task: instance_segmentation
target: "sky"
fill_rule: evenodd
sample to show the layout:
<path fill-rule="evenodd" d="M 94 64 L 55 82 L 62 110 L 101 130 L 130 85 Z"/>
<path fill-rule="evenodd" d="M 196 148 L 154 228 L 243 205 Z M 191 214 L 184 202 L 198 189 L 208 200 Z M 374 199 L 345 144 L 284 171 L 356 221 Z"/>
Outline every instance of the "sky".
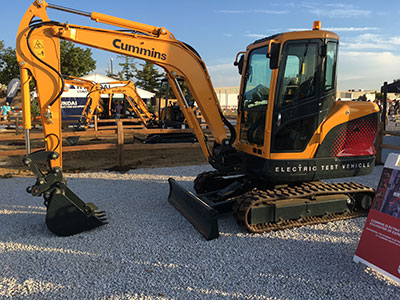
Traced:
<path fill-rule="evenodd" d="M 233 63 L 237 52 L 245 50 L 247 45 L 260 38 L 277 33 L 298 30 L 307 30 L 312 28 L 313 21 L 320 20 L 322 24 L 322 29 L 333 31 L 339 35 L 340 39 L 338 67 L 338 89 L 342 91 L 352 89 L 379 90 L 384 81 L 390 82 L 400 78 L 400 0 L 377 0 L 319 1 L 268 1 L 250 0 L 246 1 L 226 0 L 175 1 L 99 0 L 50 0 L 49 3 L 89 12 L 94 11 L 146 24 L 167 28 L 177 39 L 189 44 L 200 54 L 209 71 L 214 87 L 235 87 L 240 85 L 240 77 Z M 0 21 L 0 39 L 8 46 L 15 47 L 15 39 L 20 21 L 33 0 L 2 1 L 2 11 Z M 50 19 L 73 24 L 105 28 L 118 28 L 96 23 L 88 18 L 48 9 Z M 93 49 L 93 57 L 97 62 L 96 72 L 103 74 L 110 69 L 110 60 L 113 59 L 113 70 L 118 71 L 120 59 L 113 53 Z"/>

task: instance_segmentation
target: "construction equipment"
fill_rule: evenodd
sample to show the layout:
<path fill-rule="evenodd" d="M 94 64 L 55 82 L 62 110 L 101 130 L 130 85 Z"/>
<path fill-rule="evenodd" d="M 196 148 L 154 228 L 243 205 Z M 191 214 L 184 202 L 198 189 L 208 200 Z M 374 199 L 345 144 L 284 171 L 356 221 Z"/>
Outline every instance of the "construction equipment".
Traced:
<path fill-rule="evenodd" d="M 87 100 L 78 123 L 75 127 L 75 130 L 86 130 L 95 114 L 102 118 L 113 118 L 112 108 L 115 103 L 113 96 L 120 93 L 124 97 L 121 104 L 131 112 L 131 116 L 135 116 L 136 123 L 140 123 L 149 129 L 164 128 L 171 128 L 171 123 L 174 125 L 172 128 L 181 128 L 185 121 L 183 117 L 178 119 L 170 120 L 170 114 L 164 112 L 172 112 L 176 115 L 183 115 L 179 106 L 166 106 L 161 109 L 161 117 L 159 118 L 150 112 L 145 102 L 139 95 L 133 82 L 129 80 L 123 81 L 115 81 L 99 84 L 92 83 L 88 80 L 84 80 L 80 78 L 73 77 L 64 81 L 68 84 L 73 84 L 84 87 L 88 90 Z M 136 139 L 144 143 L 165 143 L 188 142 L 196 142 L 196 138 L 193 133 L 178 132 L 174 133 L 158 133 L 148 134 L 142 139 L 136 136 Z M 109 99 L 103 100 L 101 95 L 109 95 Z"/>
<path fill-rule="evenodd" d="M 65 99 L 66 95 L 65 93 L 68 93 L 71 87 L 80 87 L 84 89 L 83 92 L 87 93 L 86 94 L 85 96 L 86 100 L 85 105 L 82 111 L 82 115 L 79 120 L 78 122 L 80 122 L 73 127 L 77 130 L 85 130 L 85 129 L 82 125 L 81 127 L 83 112 L 87 111 L 89 105 L 94 102 L 94 100 L 90 95 L 91 91 L 93 90 L 97 90 L 101 89 L 101 85 L 93 81 L 78 77 L 68 75 L 64 77 L 65 86 L 64 89 L 64 93 L 63 93 L 61 97 Z M 102 108 L 100 104 L 99 105 L 95 107 L 98 111 L 103 109 Z M 79 137 L 77 137 L 77 140 L 79 140 Z"/>
<path fill-rule="evenodd" d="M 100 88 L 100 86 L 96 82 L 82 78 L 68 75 L 64 79 L 65 84 L 82 87 L 88 91 L 92 90 L 96 85 L 96 89 Z M 68 90 L 68 88 L 65 88 L 64 91 Z"/>
<path fill-rule="evenodd" d="M 129 80 L 123 81 L 113 81 L 100 84 L 92 81 L 77 77 L 72 76 L 68 76 L 64 81 L 66 84 L 83 87 L 88 91 L 86 96 L 87 100 L 82 112 L 82 114 L 80 118 L 78 127 L 85 128 L 90 124 L 94 114 L 98 113 L 104 117 L 110 117 L 111 115 L 113 100 L 112 102 L 113 95 L 118 94 L 122 94 L 129 105 L 129 110 L 135 113 L 144 125 L 147 125 L 148 120 L 155 118 L 150 112 L 142 98 L 139 95 L 133 82 Z M 111 95 L 107 103 L 103 103 L 100 95 L 107 95 Z"/>
<path fill-rule="evenodd" d="M 159 123 L 160 127 L 165 128 L 181 128 L 182 125 L 185 124 L 185 116 L 180 108 L 176 97 L 170 98 L 173 93 L 169 84 L 168 78 L 161 79 L 160 88 L 160 92 L 158 102 L 158 107 Z M 192 109 L 196 109 L 194 105 L 195 103 L 190 94 L 191 93 L 187 91 L 185 98 L 188 104 Z M 176 78 L 183 92 L 184 81 L 180 78 Z"/>
<path fill-rule="evenodd" d="M 59 38 L 65 40 L 149 61 L 163 68 L 187 122 L 196 135 L 200 146 L 207 160 L 217 170 L 200 174 L 193 185 L 199 197 L 187 191 L 171 178 L 169 200 L 208 240 L 218 237 L 218 214 L 232 210 L 239 223 L 252 232 L 260 232 L 353 217 L 364 214 L 369 209 L 374 191 L 370 188 L 353 183 L 327 184 L 317 180 L 369 174 L 374 167 L 375 153 L 373 143 L 376 133 L 379 109 L 375 104 L 367 102 L 335 102 L 338 36 L 332 32 L 320 30 L 320 24 L 315 22 L 313 30 L 283 33 L 256 41 L 237 55 L 235 62 L 242 76 L 236 130 L 223 116 L 205 65 L 198 54 L 191 46 L 179 41 L 165 28 L 147 25 L 94 12 L 88 13 L 47 3 L 43 0 L 37 0 L 30 6 L 20 24 L 17 39 L 17 56 L 21 71 L 22 93 L 24 105 L 24 125 L 29 138 L 30 119 L 29 108 L 29 71 L 36 80 L 42 121 L 48 150 L 62 154 L 59 98 L 62 92 L 64 83 L 59 70 Z M 97 22 L 122 27 L 124 31 L 95 28 L 51 21 L 47 16 L 46 8 L 55 9 L 88 17 Z M 177 78 L 183 78 L 216 141 L 210 150 L 193 110 L 185 98 Z M 80 204 L 72 197 L 62 197 L 59 192 L 56 200 L 68 203 L 60 206 L 58 213 L 68 217 L 57 219 L 67 232 L 69 224 L 64 219 L 74 218 Z M 46 180 L 35 184 L 48 203 L 57 195 L 45 186 Z M 52 170 L 61 166 L 61 155 L 49 161 Z M 28 138 L 26 159 L 30 159 Z M 77 208 L 66 211 L 65 206 Z M 87 205 L 86 211 L 95 212 Z"/>
<path fill-rule="evenodd" d="M 106 83 L 106 85 L 111 87 L 106 88 L 100 87 L 95 89 L 91 89 L 88 95 L 91 98 L 87 102 L 82 112 L 82 115 L 80 121 L 80 125 L 86 128 L 89 125 L 94 114 L 99 108 L 109 116 L 107 117 L 111 117 L 112 107 L 113 102 L 111 97 L 115 94 L 124 94 L 124 99 L 129 105 L 129 110 L 133 111 L 145 127 L 149 120 L 153 119 L 154 117 L 147 107 L 145 103 L 138 93 L 135 86 L 132 81 L 126 80 L 128 81 L 115 81 Z M 101 101 L 101 95 L 105 94 L 110 95 L 107 105 Z M 106 105 L 107 109 L 104 109 Z"/>

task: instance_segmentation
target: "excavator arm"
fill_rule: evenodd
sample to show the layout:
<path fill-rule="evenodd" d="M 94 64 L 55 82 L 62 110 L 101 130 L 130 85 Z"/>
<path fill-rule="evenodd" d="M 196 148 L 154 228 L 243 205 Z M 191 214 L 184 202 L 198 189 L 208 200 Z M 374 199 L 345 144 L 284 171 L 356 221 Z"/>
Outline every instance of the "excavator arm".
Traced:
<path fill-rule="evenodd" d="M 96 86 L 96 83 L 93 81 L 78 77 L 73 76 L 69 76 L 63 81 L 67 84 L 77 86 L 84 88 L 89 91 L 93 89 L 94 86 Z"/>
<path fill-rule="evenodd" d="M 27 10 L 19 26 L 16 45 L 17 59 L 20 67 L 24 125 L 26 132 L 27 155 L 23 159 L 24 164 L 32 170 L 37 178 L 37 182 L 26 190 L 34 196 L 43 196 L 47 207 L 46 223 L 50 231 L 60 236 L 71 235 L 106 224 L 105 213 L 98 210 L 94 204 L 84 202 L 67 187 L 61 168 L 62 164 L 61 97 L 66 83 L 60 72 L 60 39 L 152 62 L 165 70 L 168 80 L 188 124 L 193 130 L 206 159 L 213 165 L 225 166 L 224 152 L 230 155 L 234 150 L 232 145 L 235 140 L 235 130 L 223 116 L 205 65 L 196 51 L 186 44 L 175 39 L 172 33 L 164 28 L 139 23 L 94 12 L 90 13 L 75 10 L 47 3 L 45 0 L 36 0 Z M 45 151 L 30 153 L 29 131 L 31 127 L 29 84 L 32 77 L 35 79 L 39 106 L 46 146 Z M 124 31 L 103 29 L 51 21 L 46 13 L 48 8 L 55 9 L 88 17 L 97 22 L 124 28 Z M 195 100 L 200 111 L 215 139 L 214 147 L 210 151 L 205 137 L 192 108 L 186 100 L 177 79 L 183 79 L 187 84 L 191 94 Z M 47 161 L 49 168 L 45 171 L 39 170 L 40 161 Z M 225 125 L 229 128 L 231 134 L 229 141 Z"/>
<path fill-rule="evenodd" d="M 77 77 L 72 76 L 68 76 L 67 79 L 64 79 L 64 83 L 69 85 L 78 86 L 86 89 L 88 93 L 86 97 L 87 99 L 80 118 L 80 122 L 83 122 L 83 120 L 89 113 L 90 115 L 89 122 L 96 108 L 97 108 L 98 102 L 96 98 L 92 95 L 93 92 L 101 89 L 101 86 L 99 84 L 92 81 Z M 80 126 L 75 127 L 79 130 Z"/>
<path fill-rule="evenodd" d="M 205 65 L 198 54 L 189 46 L 179 41 L 166 29 L 114 17 L 94 12 L 88 13 L 74 10 L 50 4 L 43 0 L 37 0 L 30 7 L 25 14 L 20 24 L 17 39 L 17 58 L 21 69 L 22 87 L 24 103 L 24 126 L 27 131 L 31 128 L 28 119 L 30 113 L 28 108 L 29 101 L 26 95 L 29 71 L 37 82 L 37 86 L 40 110 L 48 149 L 62 154 L 61 134 L 60 99 L 64 84 L 60 71 L 60 59 L 59 40 L 64 39 L 80 44 L 152 62 L 165 70 L 169 81 L 184 115 L 189 125 L 194 131 L 205 156 L 209 161 L 212 155 L 195 115 L 185 99 L 176 77 L 181 77 L 185 81 L 213 135 L 217 145 L 228 143 L 223 117 L 220 110 L 220 106 Z M 122 27 L 133 32 L 128 32 L 95 28 L 52 21 L 47 17 L 47 8 L 56 9 L 89 17 L 97 22 Z M 52 166 L 61 166 L 61 156 L 52 162 Z M 233 144 L 233 137 L 229 142 Z"/>

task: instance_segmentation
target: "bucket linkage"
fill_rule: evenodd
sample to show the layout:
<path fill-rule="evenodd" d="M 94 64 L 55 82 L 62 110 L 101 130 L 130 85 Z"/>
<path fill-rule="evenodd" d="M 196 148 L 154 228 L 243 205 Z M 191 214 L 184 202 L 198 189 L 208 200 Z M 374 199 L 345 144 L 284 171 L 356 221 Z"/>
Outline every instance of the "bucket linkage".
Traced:
<path fill-rule="evenodd" d="M 69 236 L 98 227 L 107 223 L 106 219 L 106 215 L 104 211 L 99 211 L 97 207 L 92 203 L 85 203 L 74 193 L 67 187 L 65 178 L 60 167 L 50 167 L 50 161 L 59 158 L 59 153 L 52 151 L 39 151 L 26 155 L 23 159 L 23 163 L 33 172 L 37 179 L 35 184 L 27 188 L 27 192 L 35 196 L 44 196 L 44 203 L 47 208 L 46 223 L 49 230 L 58 236 Z M 37 164 L 41 162 L 47 163 L 47 171 L 43 172 Z"/>

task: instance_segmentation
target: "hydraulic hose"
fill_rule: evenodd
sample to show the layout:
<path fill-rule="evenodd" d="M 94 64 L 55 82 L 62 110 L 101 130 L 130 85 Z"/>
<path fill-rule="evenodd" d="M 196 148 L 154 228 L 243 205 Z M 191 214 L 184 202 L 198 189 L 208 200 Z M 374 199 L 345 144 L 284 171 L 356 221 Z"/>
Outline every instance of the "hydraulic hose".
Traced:
<path fill-rule="evenodd" d="M 222 112 L 221 110 L 220 112 L 221 118 L 223 122 L 228 128 L 230 132 L 229 146 L 230 145 L 232 145 L 236 139 L 236 132 L 235 128 L 225 117 Z"/>
<path fill-rule="evenodd" d="M 62 84 L 61 88 L 59 92 L 55 98 L 51 100 L 49 105 L 48 106 L 49 109 L 57 100 L 62 94 L 64 90 L 65 84 L 62 74 L 56 69 L 55 68 L 44 61 L 37 56 L 32 49 L 29 42 L 30 38 L 31 35 L 33 31 L 45 25 L 51 25 L 64 26 L 60 23 L 55 21 L 49 21 L 45 22 L 38 20 L 30 23 L 30 29 L 26 38 L 27 44 L 28 49 L 32 55 L 34 57 L 40 62 L 52 70 L 60 77 Z"/>

